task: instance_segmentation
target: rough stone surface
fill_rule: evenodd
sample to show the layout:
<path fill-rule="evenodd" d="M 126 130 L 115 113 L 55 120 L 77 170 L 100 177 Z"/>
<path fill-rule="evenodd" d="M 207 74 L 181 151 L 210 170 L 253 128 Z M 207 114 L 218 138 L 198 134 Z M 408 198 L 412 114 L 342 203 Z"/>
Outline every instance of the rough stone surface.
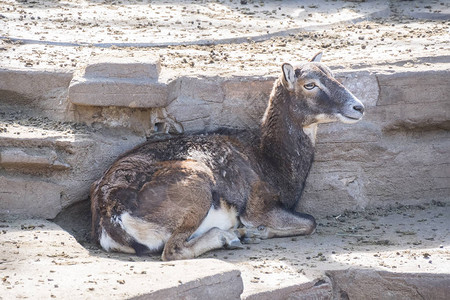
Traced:
<path fill-rule="evenodd" d="M 67 98 L 67 88 L 73 76 L 72 72 L 37 71 L 23 70 L 0 69 L 0 112 L 9 111 L 20 111 L 25 112 L 29 115 L 46 116 L 56 120 L 65 120 L 67 108 L 68 103 Z"/>
<path fill-rule="evenodd" d="M 450 292 L 450 276 L 447 274 L 443 275 L 420 273 L 409 274 L 407 273 L 395 273 L 383 271 L 354 269 L 349 269 L 344 271 L 331 271 L 327 273 L 332 280 L 336 288 L 333 293 L 333 299 L 412 299 L 428 299 L 443 300 L 447 299 Z"/>
<path fill-rule="evenodd" d="M 0 152 L 0 166 L 7 168 L 38 168 L 61 169 L 59 170 L 71 168 L 69 165 L 59 161 L 57 155 L 55 151 L 51 150 L 47 153 L 32 153 L 34 154 L 27 153 L 22 149 L 7 149 Z"/>
<path fill-rule="evenodd" d="M 222 87 L 225 93 L 225 98 L 222 110 L 215 113 L 213 123 L 218 127 L 222 127 L 241 128 L 245 129 L 258 127 L 268 104 L 268 100 L 273 86 L 274 78 L 250 78 L 252 77 L 239 80 L 228 80 L 223 83 Z"/>
<path fill-rule="evenodd" d="M 63 186 L 59 184 L 48 182 L 44 179 L 38 178 L 26 178 L 0 175 L 0 213 L 5 214 L 10 214 L 21 215 L 45 218 L 54 218 L 62 210 L 63 206 L 61 202 L 61 196 L 64 190 Z"/>
<path fill-rule="evenodd" d="M 344 209 L 362 209 L 369 207 L 390 205 L 395 202 L 406 204 L 417 204 L 426 199 L 448 202 L 450 193 L 450 175 L 449 171 L 450 153 L 444 149 L 450 149 L 450 134 L 449 130 L 450 120 L 449 82 L 450 78 L 448 71 L 431 71 L 420 73 L 413 72 L 369 75 L 378 78 L 378 89 L 373 79 L 365 80 L 366 75 L 359 76 L 365 84 L 362 86 L 356 85 L 357 77 L 353 77 L 348 87 L 368 106 L 363 120 L 355 125 L 329 124 L 319 126 L 317 138 L 315 162 L 312 168 L 301 203 L 300 208 L 316 215 L 337 214 Z"/>
<path fill-rule="evenodd" d="M 160 63 L 159 59 L 146 56 L 141 56 L 135 55 L 131 57 L 102 55 L 94 57 L 90 60 L 84 70 L 84 77 L 97 78 L 95 77 L 129 78 L 133 79 L 137 78 L 154 79 L 158 79 L 161 69 Z"/>
<path fill-rule="evenodd" d="M 69 98 L 72 103 L 77 105 L 100 106 L 114 106 L 136 108 L 140 108 L 163 107 L 167 105 L 167 85 L 152 80 L 140 79 L 133 79 L 103 78 L 99 77 L 86 79 L 85 78 L 72 80 L 69 90 Z"/>
<path fill-rule="evenodd" d="M 380 88 L 379 100 L 377 104 L 378 111 L 376 113 L 377 121 L 382 124 L 384 130 L 390 131 L 401 130 L 415 130 L 440 128 L 450 130 L 450 70 L 442 71 L 412 72 L 401 72 L 389 75 L 385 74 L 379 74 L 378 77 Z"/>
<path fill-rule="evenodd" d="M 0 119 L 0 127 L 6 129 L 0 133 L 0 166 L 1 190 L 0 212 L 47 218 L 54 218 L 63 208 L 88 197 L 90 186 L 115 159 L 122 153 L 143 142 L 145 138 L 124 132 L 106 134 L 76 130 L 72 132 L 50 129 L 50 125 L 56 125 L 42 123 L 38 126 L 31 126 L 21 125 L 13 121 L 4 123 Z"/>
<path fill-rule="evenodd" d="M 386 206 L 398 202 L 406 204 L 418 204 L 426 200 L 449 201 L 450 187 L 449 171 L 450 155 L 447 150 L 450 146 L 449 125 L 449 72 L 444 70 L 421 72 L 394 72 L 390 74 L 383 71 L 338 72 L 336 76 L 358 97 L 365 103 L 367 109 L 364 119 L 355 125 L 333 123 L 320 125 L 316 145 L 316 156 L 299 209 L 317 215 L 337 214 L 346 209 L 363 209 L 367 207 Z M 170 103 L 166 108 L 145 108 L 78 106 L 73 111 L 74 119 L 79 122 L 85 122 L 95 128 L 114 128 L 115 135 L 110 142 L 110 130 L 87 139 L 77 135 L 61 139 L 58 132 L 36 128 L 20 133 L 20 127 L 13 127 L 0 134 L 3 138 L 3 160 L 0 164 L 5 168 L 21 169 L 25 173 L 31 173 L 37 168 L 24 168 L 47 161 L 46 176 L 53 179 L 44 181 L 63 183 L 62 173 L 51 175 L 47 169 L 58 169 L 63 165 L 71 166 L 70 173 L 66 175 L 71 192 L 64 195 L 64 206 L 83 199 L 87 196 L 87 188 L 115 157 L 141 142 L 147 137 L 156 134 L 211 131 L 220 128 L 256 128 L 265 110 L 273 82 L 274 77 L 180 77 L 167 84 Z M 64 147 L 52 145 L 51 138 L 60 143 L 77 145 L 67 153 Z M 120 137 L 122 128 L 132 129 L 134 142 L 129 144 L 124 139 L 131 133 L 125 130 Z M 105 150 L 88 152 L 96 148 L 94 139 L 105 141 L 97 144 Z M 60 163 L 52 164 L 52 153 L 56 154 Z M 108 158 L 98 158 L 106 153 L 112 153 Z M 22 155 L 7 155 L 18 150 Z"/>
<path fill-rule="evenodd" d="M 36 71 L 27 70 L 23 70 L 0 69 L 0 92 L 8 91 L 16 93 L 32 99 L 44 96 L 54 90 L 62 87 L 66 89 L 73 75 L 73 72 Z M 6 97 L 2 97 L 2 102 L 8 100 Z"/>
<path fill-rule="evenodd" d="M 217 261 L 210 261 L 208 264 L 215 265 L 213 269 L 216 272 L 211 275 L 205 274 L 206 272 L 198 268 L 195 272 L 199 279 L 194 280 L 183 283 L 174 287 L 162 289 L 132 298 L 136 300 L 147 300 L 171 299 L 175 300 L 180 299 L 209 299 L 238 300 L 243 290 L 243 285 L 239 270 L 235 269 L 230 271 L 224 270 L 223 265 L 224 263 Z M 183 273 L 175 273 L 179 270 L 173 270 L 172 276 L 177 276 Z M 178 272 L 191 272 L 192 269 L 181 270 Z M 197 265 L 192 262 L 190 268 L 197 268 Z M 179 264 L 174 264 L 175 266 Z"/>
<path fill-rule="evenodd" d="M 324 277 L 319 279 L 309 279 L 306 283 L 302 284 L 296 284 L 287 287 L 269 290 L 268 291 L 258 292 L 241 297 L 241 299 L 250 300 L 269 300 L 278 299 L 301 300 L 315 299 L 328 300 L 332 300 L 332 284 L 328 278 Z"/>
<path fill-rule="evenodd" d="M 81 70 L 76 73 L 69 86 L 68 95 L 71 103 L 78 105 L 99 106 L 114 106 L 136 108 L 142 108 L 165 107 L 168 101 L 167 86 L 165 83 L 158 82 L 158 78 L 160 71 L 160 64 L 158 60 L 149 60 L 143 57 L 96 57 Z"/>
<path fill-rule="evenodd" d="M 257 127 L 268 103 L 268 99 L 273 85 L 273 78 L 255 78 L 251 77 L 235 78 L 185 78 L 183 77 L 170 84 L 171 89 L 170 96 L 173 99 L 167 108 L 168 115 L 181 124 L 185 132 L 211 131 L 221 128 L 234 128 L 245 129 Z"/>

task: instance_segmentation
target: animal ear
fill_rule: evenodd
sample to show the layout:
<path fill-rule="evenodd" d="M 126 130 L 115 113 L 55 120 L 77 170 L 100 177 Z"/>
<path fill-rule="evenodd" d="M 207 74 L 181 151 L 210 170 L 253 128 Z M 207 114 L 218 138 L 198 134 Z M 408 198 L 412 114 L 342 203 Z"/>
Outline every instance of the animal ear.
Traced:
<path fill-rule="evenodd" d="M 289 91 L 294 91 L 295 77 L 295 73 L 294 69 L 292 65 L 288 63 L 284 63 L 282 66 L 283 75 L 282 82 L 284 87 Z"/>
<path fill-rule="evenodd" d="M 310 62 L 320 62 L 321 58 L 322 58 L 323 52 L 319 52 L 317 53 L 316 53 L 312 59 L 311 58 Z"/>

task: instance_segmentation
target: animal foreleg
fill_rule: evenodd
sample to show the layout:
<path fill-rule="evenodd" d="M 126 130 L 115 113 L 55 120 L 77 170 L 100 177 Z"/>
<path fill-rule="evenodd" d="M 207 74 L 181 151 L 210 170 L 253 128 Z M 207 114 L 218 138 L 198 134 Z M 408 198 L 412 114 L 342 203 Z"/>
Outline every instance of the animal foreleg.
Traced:
<path fill-rule="evenodd" d="M 275 237 L 285 237 L 311 234 L 315 231 L 316 225 L 315 219 L 310 215 L 287 210 L 282 208 L 274 208 L 261 217 L 259 222 L 250 220 L 243 223 L 250 223 L 256 227 L 244 228 L 240 228 L 240 234 L 244 242 L 248 239 L 250 241 L 257 239 L 267 239 Z"/>
<path fill-rule="evenodd" d="M 166 244 L 163 252 L 162 259 L 165 260 L 170 260 L 189 259 L 197 257 L 204 253 L 215 249 L 219 249 L 224 247 L 228 249 L 235 249 L 243 247 L 238 237 L 234 232 L 222 230 L 216 227 L 211 229 L 202 235 L 191 240 L 187 241 L 187 238 L 192 234 L 191 232 L 183 234 L 173 235 Z"/>

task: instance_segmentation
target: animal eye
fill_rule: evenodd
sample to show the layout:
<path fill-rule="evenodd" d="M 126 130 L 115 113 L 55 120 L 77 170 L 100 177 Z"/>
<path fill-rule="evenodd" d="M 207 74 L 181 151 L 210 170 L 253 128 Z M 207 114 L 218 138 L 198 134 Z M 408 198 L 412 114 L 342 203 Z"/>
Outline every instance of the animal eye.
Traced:
<path fill-rule="evenodd" d="M 310 90 L 311 90 L 317 86 L 313 83 L 307 83 L 309 84 L 305 84 L 304 87 L 305 89 Z"/>

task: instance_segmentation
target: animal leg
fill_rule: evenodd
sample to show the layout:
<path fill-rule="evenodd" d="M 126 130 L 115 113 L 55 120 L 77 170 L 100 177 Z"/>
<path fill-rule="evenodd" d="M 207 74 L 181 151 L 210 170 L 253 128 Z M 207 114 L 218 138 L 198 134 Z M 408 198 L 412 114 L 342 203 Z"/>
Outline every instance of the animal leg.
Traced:
<path fill-rule="evenodd" d="M 281 237 L 303 235 L 310 234 L 314 232 L 316 225 L 315 219 L 310 215 L 290 210 L 281 206 L 279 196 L 268 184 L 262 181 L 256 181 L 252 186 L 252 192 L 247 205 L 246 212 L 240 216 L 240 220 L 245 228 L 239 228 L 240 232 L 240 236 L 244 242 L 253 242 L 259 239 L 266 239 L 276 237 Z"/>
<path fill-rule="evenodd" d="M 192 231 L 174 233 L 166 244 L 161 258 L 166 261 L 170 260 L 189 259 L 197 257 L 211 250 L 218 249 L 225 247 L 229 249 L 235 249 L 243 247 L 237 235 L 231 231 L 227 231 L 214 227 L 202 235 L 188 241 L 188 238 L 192 235 Z"/>
<path fill-rule="evenodd" d="M 315 218 L 310 215 L 293 211 L 278 207 L 276 207 L 267 212 L 262 216 L 256 219 L 247 218 L 245 217 L 241 219 L 244 224 L 251 225 L 241 229 L 241 236 L 245 242 L 247 238 L 250 242 L 256 239 L 267 239 L 275 237 L 282 237 L 304 235 L 312 234 L 315 230 L 316 226 Z"/>

